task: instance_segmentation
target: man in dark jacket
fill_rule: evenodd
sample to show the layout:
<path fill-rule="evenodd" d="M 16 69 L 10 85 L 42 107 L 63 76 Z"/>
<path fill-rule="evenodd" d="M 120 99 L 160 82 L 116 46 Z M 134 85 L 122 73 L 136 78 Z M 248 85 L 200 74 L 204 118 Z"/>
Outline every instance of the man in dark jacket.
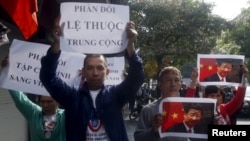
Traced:
<path fill-rule="evenodd" d="M 40 73 L 40 78 L 44 86 L 53 98 L 61 104 L 65 108 L 66 136 L 67 141 L 75 141 L 98 140 L 102 141 L 106 140 L 113 141 L 128 141 L 128 139 L 122 113 L 122 109 L 134 96 L 144 81 L 144 72 L 141 58 L 137 54 L 135 51 L 134 43 L 137 37 L 137 33 L 134 28 L 134 23 L 130 22 L 127 29 L 128 40 L 126 53 L 125 56 L 129 64 L 128 75 L 124 81 L 117 85 L 107 87 L 104 85 L 104 81 L 109 72 L 107 65 L 106 58 L 102 55 L 87 55 L 84 60 L 84 67 L 82 72 L 85 77 L 85 81 L 82 87 L 78 89 L 76 89 L 68 85 L 59 78 L 56 75 L 57 62 L 60 55 L 59 36 L 62 35 L 58 22 L 52 30 L 54 41 L 52 46 L 48 51 L 46 56 L 42 58 L 41 63 L 42 65 Z"/>

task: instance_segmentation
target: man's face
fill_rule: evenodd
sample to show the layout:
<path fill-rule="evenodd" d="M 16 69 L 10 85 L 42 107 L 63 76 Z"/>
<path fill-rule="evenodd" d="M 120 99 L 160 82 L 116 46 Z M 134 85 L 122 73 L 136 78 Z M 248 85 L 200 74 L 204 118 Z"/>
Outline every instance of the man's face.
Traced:
<path fill-rule="evenodd" d="M 184 121 L 187 125 L 190 129 L 191 128 L 195 126 L 201 119 L 202 114 L 200 110 L 192 109 L 190 109 L 187 114 L 186 112 L 184 115 Z"/>
<path fill-rule="evenodd" d="M 48 96 L 41 96 L 40 100 L 40 104 L 42 108 L 43 113 L 46 115 L 50 115 L 55 114 L 58 107 L 58 104 L 52 97 Z"/>
<path fill-rule="evenodd" d="M 181 81 L 181 76 L 178 75 L 171 72 L 167 74 L 166 74 L 162 77 L 162 81 L 160 81 L 158 82 L 158 86 L 162 93 L 162 98 L 169 97 L 177 97 L 182 84 Z"/>
<path fill-rule="evenodd" d="M 221 65 L 217 67 L 218 73 L 221 75 L 219 76 L 225 77 L 229 75 L 231 73 L 232 69 L 232 64 L 228 63 L 222 63 Z"/>
<path fill-rule="evenodd" d="M 99 56 L 101 57 L 91 57 L 87 59 L 84 69 L 84 75 L 87 81 L 89 89 L 92 90 L 97 90 L 101 88 L 104 83 L 104 81 L 107 74 L 108 76 L 109 70 L 107 69 L 107 65 L 105 64 L 105 60 L 103 56 Z"/>

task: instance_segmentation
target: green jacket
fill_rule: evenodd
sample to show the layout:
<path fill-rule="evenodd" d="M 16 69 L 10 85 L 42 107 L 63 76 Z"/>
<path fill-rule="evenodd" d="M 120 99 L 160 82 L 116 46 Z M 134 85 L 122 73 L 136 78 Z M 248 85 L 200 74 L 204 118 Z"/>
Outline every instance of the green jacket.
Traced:
<path fill-rule="evenodd" d="M 50 139 L 46 139 L 43 133 L 43 124 L 42 126 L 43 119 L 42 108 L 38 105 L 34 103 L 22 92 L 11 90 L 9 90 L 9 92 L 11 96 L 14 101 L 16 106 L 18 109 L 26 119 L 27 119 L 30 131 L 30 135 L 31 141 L 66 141 L 65 128 L 65 114 L 63 109 L 58 109 L 57 111 L 56 120 L 56 124 L 51 134 L 51 138 Z"/>

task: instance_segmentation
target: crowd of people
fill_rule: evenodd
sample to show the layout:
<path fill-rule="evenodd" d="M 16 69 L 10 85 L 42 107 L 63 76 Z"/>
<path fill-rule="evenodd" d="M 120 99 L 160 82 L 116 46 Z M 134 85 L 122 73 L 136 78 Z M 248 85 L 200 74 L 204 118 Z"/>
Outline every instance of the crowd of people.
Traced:
<path fill-rule="evenodd" d="M 40 79 L 50 96 L 39 96 L 39 104 L 33 103 L 22 91 L 8 90 L 16 106 L 28 122 L 30 130 L 30 135 L 31 141 L 92 141 L 96 140 L 101 141 L 129 141 L 124 122 L 122 110 L 125 105 L 132 101 L 136 94 L 143 84 L 145 75 L 142 59 L 135 50 L 134 44 L 138 35 L 135 29 L 135 23 L 131 22 L 127 23 L 127 29 L 128 41 L 125 54 L 124 55 L 129 65 L 126 77 L 120 84 L 112 86 L 104 86 L 105 77 L 109 74 L 109 70 L 105 56 L 101 54 L 88 54 L 84 60 L 84 65 L 81 73 L 84 75 L 84 82 L 80 88 L 76 89 L 68 85 L 56 75 L 57 61 L 61 54 L 59 42 L 60 36 L 63 34 L 59 25 L 59 20 L 56 20 L 52 31 L 53 43 L 48 50 L 46 55 L 41 59 L 41 64 Z M 160 72 L 158 78 L 157 87 L 160 92 L 160 97 L 155 101 L 144 106 L 141 112 L 134 134 L 135 141 L 159 141 L 163 140 L 174 141 L 184 141 L 188 140 L 197 141 L 207 140 L 205 139 L 173 136 L 165 137 L 160 137 L 159 129 L 162 124 L 162 113 L 159 112 L 159 106 L 161 101 L 166 98 L 177 97 L 196 97 L 197 93 L 198 77 L 198 69 L 194 68 L 191 74 L 191 81 L 189 86 L 182 91 L 182 77 L 181 72 L 177 67 L 171 66 L 166 66 Z M 205 86 L 203 95 L 202 97 L 207 98 L 216 99 L 216 110 L 213 124 L 220 125 L 232 125 L 230 117 L 239 109 L 243 101 L 247 84 L 246 79 L 248 72 L 247 66 L 242 65 L 241 69 L 243 79 L 241 84 L 237 89 L 235 96 L 229 101 L 225 103 L 225 93 L 219 86 L 213 85 L 209 85 Z M 173 132 L 177 131 L 195 133 L 203 130 L 196 130 L 196 124 L 200 121 L 204 114 L 200 105 L 196 103 L 193 103 L 188 105 L 184 106 L 184 120 L 168 129 L 167 132 Z M 8 66 L 8 56 L 2 62 L 2 67 Z M 142 95 L 147 89 L 145 84 L 145 89 L 142 89 Z M 59 109 L 59 105 L 63 107 Z M 226 82 L 226 79 L 221 80 Z M 207 78 L 206 81 L 211 80 Z"/>
<path fill-rule="evenodd" d="M 162 69 L 159 75 L 158 86 L 161 92 L 162 97 L 155 102 L 147 105 L 143 108 L 134 134 L 135 141 L 142 141 L 146 140 L 155 141 L 165 140 L 176 141 L 186 141 L 188 138 L 180 137 L 171 137 L 160 138 L 159 132 L 158 128 L 162 125 L 162 113 L 159 113 L 159 105 L 162 99 L 169 97 L 180 97 L 179 92 L 182 86 L 181 79 L 181 72 L 175 67 L 170 66 Z M 215 115 L 214 124 L 219 125 L 231 125 L 230 116 L 232 116 L 240 107 L 243 102 L 247 83 L 246 78 L 247 73 L 248 75 L 248 70 L 243 64 L 242 68 L 243 75 L 243 79 L 241 84 L 238 88 L 235 97 L 228 102 L 225 103 L 225 94 L 219 86 L 211 85 L 205 86 L 205 92 L 203 93 L 203 97 L 208 98 L 216 99 L 216 111 Z M 191 81 L 190 85 L 186 90 L 186 97 L 194 97 L 197 89 L 197 80 L 198 74 L 197 69 L 194 69 L 191 76 Z M 205 140 L 203 139 L 191 139 L 194 140 Z"/>

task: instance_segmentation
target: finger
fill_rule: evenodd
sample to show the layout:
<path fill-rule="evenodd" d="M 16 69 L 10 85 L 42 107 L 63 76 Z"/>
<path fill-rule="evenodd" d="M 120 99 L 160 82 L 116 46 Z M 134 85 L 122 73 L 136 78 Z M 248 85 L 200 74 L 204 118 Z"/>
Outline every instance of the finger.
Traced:
<path fill-rule="evenodd" d="M 8 56 L 7 56 L 2 60 L 1 65 L 2 69 L 3 68 L 7 66 L 8 66 L 9 62 Z"/>
<path fill-rule="evenodd" d="M 135 29 L 135 25 L 134 22 L 129 22 L 127 25 L 127 30 Z"/>
<path fill-rule="evenodd" d="M 155 115 L 154 118 L 156 122 L 158 125 L 161 124 L 162 120 L 162 115 L 159 113 Z"/>
<path fill-rule="evenodd" d="M 58 15 L 55 20 L 54 22 L 54 26 L 60 26 L 60 21 L 61 15 Z"/>
<path fill-rule="evenodd" d="M 132 21 L 130 24 L 130 27 L 133 29 L 135 29 L 135 25 Z"/>
<path fill-rule="evenodd" d="M 60 33 L 61 31 L 60 36 L 64 36 L 63 32 L 65 27 L 65 22 L 63 22 L 61 26 L 60 31 Z"/>

